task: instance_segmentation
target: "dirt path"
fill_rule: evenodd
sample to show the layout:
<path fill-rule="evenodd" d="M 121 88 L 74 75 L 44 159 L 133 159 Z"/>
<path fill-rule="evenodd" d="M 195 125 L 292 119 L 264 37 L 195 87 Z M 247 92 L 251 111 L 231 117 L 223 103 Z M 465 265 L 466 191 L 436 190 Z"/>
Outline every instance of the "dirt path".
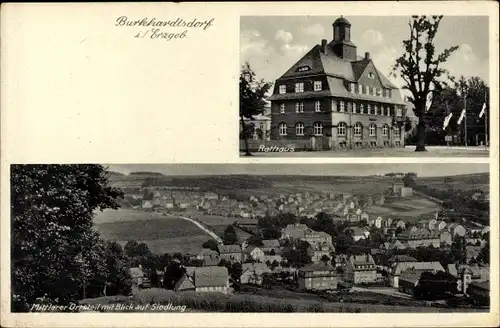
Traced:
<path fill-rule="evenodd" d="M 216 234 L 212 231 L 210 230 L 199 222 L 193 219 L 186 217 L 179 216 L 175 216 L 175 217 L 177 217 L 191 222 L 197 226 L 202 230 L 209 235 L 214 239 L 220 244 L 223 244 L 223 242 L 221 238 Z M 168 215 L 171 216 L 173 216 L 175 215 Z"/>

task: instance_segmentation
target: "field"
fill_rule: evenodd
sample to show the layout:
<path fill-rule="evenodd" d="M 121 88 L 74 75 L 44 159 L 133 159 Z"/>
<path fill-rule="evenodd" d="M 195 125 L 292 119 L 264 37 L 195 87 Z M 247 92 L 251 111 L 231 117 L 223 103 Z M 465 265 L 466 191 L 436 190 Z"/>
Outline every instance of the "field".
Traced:
<path fill-rule="evenodd" d="M 199 221 L 206 225 L 211 226 L 216 226 L 220 225 L 225 226 L 235 223 L 233 222 L 238 222 L 239 218 L 233 217 L 229 217 L 214 215 L 201 215 L 196 217 Z"/>
<path fill-rule="evenodd" d="M 424 306 L 419 301 L 404 301 L 404 305 L 398 305 L 402 301 L 395 298 L 386 297 L 382 300 L 377 300 L 377 296 L 363 294 L 350 296 L 354 302 L 342 302 L 334 301 L 328 302 L 316 295 L 301 293 L 299 298 L 295 295 L 285 295 L 290 297 L 280 297 L 279 293 L 271 295 L 243 294 L 224 295 L 220 294 L 203 294 L 191 292 L 177 292 L 163 289 L 153 288 L 138 291 L 130 301 L 125 297 L 104 297 L 93 299 L 82 300 L 80 304 L 96 304 L 131 303 L 135 305 L 158 304 L 186 305 L 187 312 L 197 311 L 206 312 L 334 312 L 353 313 L 357 312 L 366 313 L 384 312 L 388 313 L 433 312 L 483 312 L 487 310 L 478 310 L 467 308 L 462 309 L 440 308 Z M 379 304 L 383 302 L 393 304 Z"/>
<path fill-rule="evenodd" d="M 456 189 L 465 190 L 478 189 L 484 192 L 489 192 L 489 174 L 485 173 L 479 174 L 471 174 L 461 175 L 446 177 L 433 177 L 419 178 L 417 183 L 425 185 L 431 188 L 442 190 Z"/>
<path fill-rule="evenodd" d="M 206 241 L 211 239 L 211 237 L 189 221 L 178 218 L 164 216 L 158 213 L 133 210 L 119 209 L 121 210 L 107 210 L 97 214 L 94 221 L 97 229 L 105 239 L 116 241 L 123 245 L 130 240 L 134 240 L 138 242 L 145 242 L 153 252 L 160 254 L 167 252 L 172 253 L 176 252 L 191 253 L 197 253 L 202 248 L 201 245 Z"/>
<path fill-rule="evenodd" d="M 422 199 L 416 199 L 400 200 L 393 202 L 384 204 L 383 206 L 371 206 L 367 212 L 367 213 L 375 215 L 388 216 L 393 216 L 393 218 L 403 218 L 408 221 L 409 220 L 421 218 L 425 216 L 433 216 L 435 212 L 441 209 L 439 205 L 426 199 L 420 198 Z"/>

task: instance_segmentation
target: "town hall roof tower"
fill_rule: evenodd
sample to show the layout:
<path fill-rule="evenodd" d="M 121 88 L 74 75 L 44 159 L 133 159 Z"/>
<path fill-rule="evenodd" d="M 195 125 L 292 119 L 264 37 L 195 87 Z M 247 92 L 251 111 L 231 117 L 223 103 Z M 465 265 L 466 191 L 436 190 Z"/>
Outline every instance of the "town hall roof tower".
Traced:
<path fill-rule="evenodd" d="M 352 61 L 357 59 L 357 48 L 355 44 L 351 42 L 351 25 L 349 21 L 342 16 L 335 20 L 333 24 L 333 39 L 330 44 L 334 51 L 337 56 L 346 60 L 350 60 Z"/>

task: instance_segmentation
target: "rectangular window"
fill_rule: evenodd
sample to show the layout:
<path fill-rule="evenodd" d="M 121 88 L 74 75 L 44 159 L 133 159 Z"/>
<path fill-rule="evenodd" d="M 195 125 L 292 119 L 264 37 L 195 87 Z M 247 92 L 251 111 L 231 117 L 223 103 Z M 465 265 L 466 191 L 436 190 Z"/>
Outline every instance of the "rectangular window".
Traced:
<path fill-rule="evenodd" d="M 345 112 L 345 105 L 344 101 L 340 101 L 340 108 L 339 112 Z"/>
<path fill-rule="evenodd" d="M 354 93 L 356 89 L 356 87 L 355 83 L 351 83 L 350 86 L 350 92 Z"/>
<path fill-rule="evenodd" d="M 332 100 L 331 107 L 332 105 L 332 112 L 336 112 L 337 110 L 337 102 L 336 100 Z"/>
<path fill-rule="evenodd" d="M 387 98 L 391 98 L 391 91 L 389 88 L 387 91 Z"/>
<path fill-rule="evenodd" d="M 367 106 L 368 115 L 372 115 L 371 105 L 369 103 Z"/>
<path fill-rule="evenodd" d="M 360 83 L 358 86 L 358 93 L 361 94 L 363 93 L 363 87 Z"/>
<path fill-rule="evenodd" d="M 304 90 L 304 83 L 300 82 L 301 83 L 296 83 L 295 86 L 295 92 L 303 92 Z"/>
<path fill-rule="evenodd" d="M 285 94 L 286 92 L 286 85 L 280 85 L 279 88 L 279 93 L 281 94 Z"/>
<path fill-rule="evenodd" d="M 285 113 L 285 104 L 283 103 L 281 104 L 280 105 L 280 113 L 283 114 Z"/>
<path fill-rule="evenodd" d="M 304 105 L 303 102 L 297 102 L 296 105 L 296 112 L 298 113 L 302 113 L 304 109 Z"/>
<path fill-rule="evenodd" d="M 322 81 L 315 81 L 314 84 L 314 91 L 321 91 L 322 89 Z"/>
<path fill-rule="evenodd" d="M 360 104 L 360 114 L 364 114 L 364 104 Z"/>
<path fill-rule="evenodd" d="M 402 109 L 399 107 L 397 107 L 396 110 L 396 115 L 397 117 L 401 117 L 402 115 Z"/>
<path fill-rule="evenodd" d="M 352 103 L 352 113 L 355 114 L 357 113 L 356 103 Z"/>
<path fill-rule="evenodd" d="M 376 104 L 374 107 L 374 115 L 378 115 L 379 114 L 378 111 L 378 107 Z"/>
<path fill-rule="evenodd" d="M 321 102 L 319 101 L 315 101 L 315 112 L 321 112 Z"/>

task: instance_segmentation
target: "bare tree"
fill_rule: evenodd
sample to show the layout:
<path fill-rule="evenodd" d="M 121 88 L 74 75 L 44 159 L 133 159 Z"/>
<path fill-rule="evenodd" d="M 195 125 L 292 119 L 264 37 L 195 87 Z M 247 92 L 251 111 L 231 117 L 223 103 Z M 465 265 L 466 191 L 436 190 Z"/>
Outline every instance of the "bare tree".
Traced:
<path fill-rule="evenodd" d="M 439 27 L 440 22 L 443 16 L 413 16 L 409 22 L 410 34 L 409 40 L 403 40 L 404 53 L 398 58 L 393 66 L 393 76 L 399 75 L 404 80 L 405 84 L 402 88 L 410 91 L 412 95 L 407 99 L 414 104 L 415 114 L 419 119 L 417 127 L 417 145 L 415 151 L 426 151 L 425 146 L 426 126 L 427 128 L 426 105 L 428 95 L 435 89 L 441 89 L 447 85 L 446 81 L 442 79 L 445 74 L 452 82 L 453 79 L 447 70 L 442 67 L 452 53 L 459 48 L 456 46 L 451 46 L 438 55 L 435 52 L 435 37 Z"/>

